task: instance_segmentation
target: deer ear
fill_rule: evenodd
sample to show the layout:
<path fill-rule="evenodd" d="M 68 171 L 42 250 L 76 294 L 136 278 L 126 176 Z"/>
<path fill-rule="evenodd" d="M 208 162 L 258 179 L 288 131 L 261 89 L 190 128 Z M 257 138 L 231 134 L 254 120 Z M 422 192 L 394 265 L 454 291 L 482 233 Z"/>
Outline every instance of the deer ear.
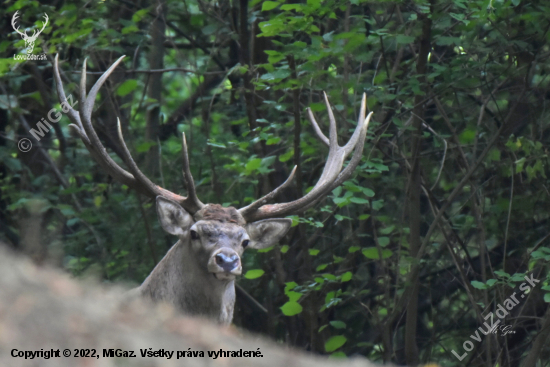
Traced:
<path fill-rule="evenodd" d="M 287 233 L 291 226 L 292 220 L 287 218 L 281 219 L 268 219 L 250 223 L 246 225 L 246 229 L 249 235 L 251 242 L 249 246 L 250 248 L 261 249 L 271 246 L 276 243 Z"/>
<path fill-rule="evenodd" d="M 185 234 L 193 224 L 192 216 L 177 203 L 161 196 L 156 196 L 156 207 L 159 220 L 164 230 L 170 234 L 179 236 Z"/>

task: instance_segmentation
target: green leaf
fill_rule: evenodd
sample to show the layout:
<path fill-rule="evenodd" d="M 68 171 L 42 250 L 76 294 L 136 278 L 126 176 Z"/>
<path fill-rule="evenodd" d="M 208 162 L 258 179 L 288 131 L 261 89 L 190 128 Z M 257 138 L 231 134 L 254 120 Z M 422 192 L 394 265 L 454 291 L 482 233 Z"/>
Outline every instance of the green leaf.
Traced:
<path fill-rule="evenodd" d="M 346 328 L 346 324 L 342 321 L 334 320 L 336 321 L 330 321 L 329 324 L 335 328 L 338 329 L 344 329 Z"/>
<path fill-rule="evenodd" d="M 302 293 L 291 291 L 286 292 L 285 293 L 288 297 L 290 302 L 296 302 L 302 297 Z"/>
<path fill-rule="evenodd" d="M 79 222 L 81 220 L 78 218 L 73 218 L 69 219 L 66 223 L 68 227 L 69 225 L 69 227 Z"/>
<path fill-rule="evenodd" d="M 487 156 L 490 162 L 491 161 L 500 161 L 501 157 L 501 153 L 499 149 L 493 148 L 495 149 L 491 149 Z"/>
<path fill-rule="evenodd" d="M 207 143 L 207 145 L 212 146 L 218 148 L 223 148 L 223 149 L 227 148 L 224 144 L 215 142 L 216 141 L 208 140 Z"/>
<path fill-rule="evenodd" d="M 299 303 L 292 301 L 290 301 L 286 303 L 281 307 L 280 308 L 281 310 L 285 316 L 293 316 L 298 314 L 302 312 L 303 308 L 302 307 Z"/>
<path fill-rule="evenodd" d="M 218 28 L 219 27 L 215 24 L 209 24 L 202 29 L 202 33 L 205 35 L 210 35 L 216 32 Z"/>
<path fill-rule="evenodd" d="M 73 209 L 69 207 L 59 207 L 59 208 L 63 215 L 67 216 L 71 216 L 75 215 L 75 213 Z"/>
<path fill-rule="evenodd" d="M 384 205 L 384 200 L 380 199 L 382 200 L 377 200 L 372 202 L 372 207 L 374 210 L 378 210 L 382 208 Z"/>
<path fill-rule="evenodd" d="M 383 247 L 386 247 L 390 242 L 390 241 L 389 237 L 379 237 L 378 240 L 379 245 Z"/>
<path fill-rule="evenodd" d="M 138 22 L 145 17 L 145 16 L 149 11 L 148 7 L 147 9 L 143 9 L 136 11 L 132 17 L 132 21 L 134 22 Z"/>
<path fill-rule="evenodd" d="M 526 159 L 527 158 L 523 157 L 513 163 L 517 164 L 516 165 L 516 173 L 520 173 L 523 172 L 525 161 L 526 163 Z"/>
<path fill-rule="evenodd" d="M 349 200 L 352 202 L 358 204 L 368 204 L 369 202 L 368 200 L 361 198 L 355 197 L 353 197 Z"/>
<path fill-rule="evenodd" d="M 464 144 L 468 144 L 473 142 L 475 138 L 476 134 L 476 131 L 473 129 L 466 129 L 460 134 L 459 138 L 461 143 Z"/>
<path fill-rule="evenodd" d="M 285 293 L 293 289 L 297 286 L 299 285 L 297 283 L 292 281 L 293 282 L 289 282 L 285 283 Z"/>
<path fill-rule="evenodd" d="M 485 283 L 477 281 L 471 281 L 471 283 L 474 288 L 481 289 L 487 289 L 487 285 Z"/>
<path fill-rule="evenodd" d="M 531 252 L 531 257 L 535 259 L 545 259 L 549 256 L 544 253 L 544 252 L 538 250 Z"/>
<path fill-rule="evenodd" d="M 266 144 L 267 145 L 274 145 L 280 142 L 281 140 L 281 138 L 279 137 L 275 137 L 267 139 Z"/>
<path fill-rule="evenodd" d="M 255 279 L 261 277 L 265 272 L 264 270 L 260 269 L 250 269 L 252 270 L 248 270 L 244 276 L 245 278 L 250 279 Z"/>
<path fill-rule="evenodd" d="M 391 234 L 395 229 L 395 225 L 392 225 L 384 228 L 380 228 L 379 231 L 381 234 L 386 235 Z"/>
<path fill-rule="evenodd" d="M 128 79 L 120 85 L 117 89 L 117 95 L 123 97 L 127 95 L 137 88 L 137 80 L 133 79 Z"/>
<path fill-rule="evenodd" d="M 319 254 L 320 250 L 316 249 L 309 249 L 308 251 L 311 256 L 315 256 Z"/>
<path fill-rule="evenodd" d="M 511 276 L 511 280 L 516 282 L 520 282 L 524 280 L 524 278 L 525 274 L 520 273 L 516 273 Z"/>
<path fill-rule="evenodd" d="M 348 219 L 346 220 L 351 220 L 351 218 L 346 216 L 338 215 L 340 214 L 335 214 L 334 216 L 337 221 L 342 221 Z"/>
<path fill-rule="evenodd" d="M 329 359 L 334 359 L 347 358 L 347 356 L 344 352 L 340 351 L 332 353 L 329 357 Z"/>
<path fill-rule="evenodd" d="M 245 167 L 247 171 L 251 172 L 259 169 L 261 165 L 262 161 L 262 159 L 260 158 L 254 158 L 246 163 Z"/>
<path fill-rule="evenodd" d="M 545 293 L 544 297 L 544 301 L 548 303 L 550 303 L 550 293 Z"/>
<path fill-rule="evenodd" d="M 414 42 L 416 37 L 403 35 L 398 35 L 396 38 L 396 42 L 399 44 L 409 44 Z"/>
<path fill-rule="evenodd" d="M 503 271 L 497 271 L 499 270 L 493 272 L 498 276 L 506 278 L 510 278 L 510 275 L 507 273 Z"/>
<path fill-rule="evenodd" d="M 273 251 L 274 245 L 271 246 L 266 248 L 260 249 L 257 250 L 258 253 L 266 253 L 271 251 L 272 249 Z"/>
<path fill-rule="evenodd" d="M 374 191 L 368 188 L 364 187 L 361 188 L 361 189 L 364 194 L 368 197 L 374 197 L 375 195 Z"/>
<path fill-rule="evenodd" d="M 460 38 L 458 37 L 449 37 L 441 36 L 436 39 L 436 44 L 442 46 L 448 46 L 454 44 L 459 45 L 460 43 Z"/>
<path fill-rule="evenodd" d="M 314 9 L 316 9 L 320 6 L 321 0 L 307 0 L 307 5 Z"/>
<path fill-rule="evenodd" d="M 156 142 L 146 141 L 136 146 L 136 151 L 139 153 L 141 153 L 149 151 L 151 147 L 156 146 L 157 144 Z"/>
<path fill-rule="evenodd" d="M 358 347 L 369 347 L 373 346 L 373 344 L 368 342 L 360 342 L 355 345 Z M 414 15 L 416 15 L 415 13 Z"/>
<path fill-rule="evenodd" d="M 135 25 L 129 25 L 131 26 L 124 27 L 121 31 L 121 33 L 125 35 L 133 33 L 139 32 L 139 28 Z"/>
<path fill-rule="evenodd" d="M 279 2 L 271 1 L 264 1 L 262 5 L 262 11 L 268 11 L 273 9 L 280 5 L 280 3 Z"/>
<path fill-rule="evenodd" d="M 300 4 L 286 4 L 281 6 L 281 10 L 290 11 L 290 10 L 294 10 L 298 12 L 301 12 L 302 10 L 302 5 Z"/>
<path fill-rule="evenodd" d="M 364 256 L 370 259 L 379 260 L 380 258 L 378 249 L 375 247 L 371 247 L 369 248 L 363 249 L 362 252 Z M 393 253 L 392 251 L 387 249 L 383 249 L 382 252 L 382 258 L 385 259 L 390 257 Z"/>
<path fill-rule="evenodd" d="M 279 156 L 279 161 L 281 162 L 285 162 L 291 159 L 294 155 L 294 150 L 292 149 L 287 152 Z"/>
<path fill-rule="evenodd" d="M 328 352 L 332 352 L 341 347 L 346 343 L 347 339 L 347 338 L 341 335 L 337 335 L 339 336 L 334 336 L 329 339 L 325 344 L 325 351 Z"/>
<path fill-rule="evenodd" d="M 262 80 L 273 81 L 279 79 L 283 79 L 289 76 L 290 76 L 291 72 L 289 69 L 283 69 L 279 68 L 270 73 L 263 74 L 261 77 Z"/>
<path fill-rule="evenodd" d="M 346 282 L 351 280 L 352 278 L 352 273 L 349 271 L 341 275 L 341 282 Z"/>

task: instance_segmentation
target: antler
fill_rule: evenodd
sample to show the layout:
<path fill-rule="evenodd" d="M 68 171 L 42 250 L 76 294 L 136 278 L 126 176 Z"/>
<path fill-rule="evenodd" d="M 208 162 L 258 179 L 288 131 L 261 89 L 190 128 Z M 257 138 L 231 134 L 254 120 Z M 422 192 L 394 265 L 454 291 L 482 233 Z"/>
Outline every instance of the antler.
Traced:
<path fill-rule="evenodd" d="M 325 136 L 319 127 L 310 108 L 308 108 L 308 116 L 319 139 L 330 148 L 326 163 L 320 178 L 311 191 L 301 198 L 291 202 L 268 205 L 264 205 L 268 200 L 275 196 L 277 192 L 288 185 L 292 179 L 296 168 L 294 168 L 286 182 L 266 196 L 239 210 L 247 222 L 286 215 L 305 210 L 313 205 L 319 200 L 350 177 L 357 166 L 361 158 L 369 122 L 372 115 L 371 111 L 365 119 L 366 109 L 366 94 L 363 95 L 358 124 L 352 136 L 346 145 L 340 147 L 337 142 L 336 120 L 325 92 L 324 97 L 330 119 L 329 139 Z M 347 166 L 342 170 L 343 162 L 353 149 L 355 149 L 353 156 Z"/>
<path fill-rule="evenodd" d="M 15 23 L 18 17 L 19 17 L 18 12 L 20 11 L 16 11 L 12 18 L 12 23 L 11 21 L 12 26 L 16 32 L 22 36 L 23 38 L 28 37 L 25 31 L 25 33 L 19 31 L 19 27 L 16 28 L 16 24 Z"/>
<path fill-rule="evenodd" d="M 44 16 L 45 20 L 42 28 L 36 35 L 37 36 L 44 30 L 47 24 L 49 19 L 47 14 L 45 12 Z M 34 34 L 33 35 L 34 37 Z"/>
<path fill-rule="evenodd" d="M 117 117 L 119 141 L 122 147 L 123 158 L 130 171 L 128 172 L 119 166 L 109 155 L 94 130 L 91 120 L 91 116 L 98 91 L 113 71 L 121 62 L 125 56 L 121 56 L 118 60 L 114 62 L 108 70 L 104 72 L 92 87 L 88 96 L 86 96 L 86 58 L 83 64 L 80 85 L 80 98 L 81 110 L 76 112 L 68 102 L 63 87 L 58 64 L 58 55 L 56 55 L 54 65 L 54 75 L 56 83 L 58 97 L 61 103 L 66 105 L 68 109 L 68 115 L 73 124 L 69 125 L 71 129 L 77 133 L 90 153 L 97 163 L 119 182 L 132 188 L 152 198 L 162 196 L 178 203 L 193 215 L 205 205 L 197 198 L 193 179 L 190 171 L 186 140 L 184 134 L 182 143 L 183 165 L 183 173 L 189 197 L 184 197 L 169 191 L 153 183 L 139 170 L 128 149 L 123 138 L 120 121 Z"/>

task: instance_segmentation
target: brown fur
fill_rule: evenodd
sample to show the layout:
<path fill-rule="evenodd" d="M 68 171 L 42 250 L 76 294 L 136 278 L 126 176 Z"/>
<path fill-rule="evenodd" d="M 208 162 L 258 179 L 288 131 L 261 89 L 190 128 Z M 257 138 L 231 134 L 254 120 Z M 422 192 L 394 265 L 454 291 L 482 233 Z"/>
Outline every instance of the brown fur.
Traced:
<path fill-rule="evenodd" d="M 208 220 L 217 221 L 223 223 L 234 223 L 243 226 L 247 223 L 246 222 L 240 213 L 233 207 L 224 207 L 218 204 L 208 204 L 197 212 L 194 217 L 195 221 L 204 220 Z"/>

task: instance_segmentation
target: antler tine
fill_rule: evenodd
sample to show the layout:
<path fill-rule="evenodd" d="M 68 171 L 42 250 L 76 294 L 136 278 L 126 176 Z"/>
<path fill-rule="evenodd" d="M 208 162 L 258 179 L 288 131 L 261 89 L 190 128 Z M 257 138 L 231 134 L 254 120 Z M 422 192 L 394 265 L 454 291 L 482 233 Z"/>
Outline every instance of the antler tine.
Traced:
<path fill-rule="evenodd" d="M 367 98 L 366 93 L 364 93 L 362 99 L 360 111 L 357 126 L 352 136 L 346 145 L 343 147 L 346 155 L 354 148 L 358 140 L 361 135 L 361 127 L 366 118 L 366 112 Z"/>
<path fill-rule="evenodd" d="M 111 175 L 120 182 L 128 186 L 143 192 L 134 176 L 119 166 L 109 155 L 101 142 L 94 129 L 91 122 L 91 114 L 97 93 L 101 85 L 114 69 L 113 67 L 107 70 L 98 80 L 92 88 L 89 95 L 85 98 L 86 78 L 86 58 L 84 61 L 80 83 L 81 97 L 80 95 L 81 106 L 78 121 L 89 141 L 84 141 L 87 148 L 92 154 L 95 160 Z M 57 71 L 56 80 L 58 84 L 58 94 L 60 88 L 63 89 L 61 80 L 59 76 L 59 71 Z M 119 64 L 124 56 L 122 56 L 112 65 L 115 66 Z M 84 97 L 81 93 L 84 89 Z"/>
<path fill-rule="evenodd" d="M 323 91 L 330 122 L 329 133 L 329 152 L 326 163 L 322 172 L 321 176 L 311 192 L 316 192 L 316 189 L 327 182 L 335 179 L 338 174 L 339 174 L 345 159 L 357 141 L 355 137 L 357 132 L 361 131 L 361 123 L 357 126 L 356 131 L 350 140 L 354 140 L 353 145 L 348 144 L 344 147 L 340 147 L 337 142 L 336 121 L 326 93 Z M 350 145 L 351 149 L 349 149 Z"/>
<path fill-rule="evenodd" d="M 194 210 L 190 210 L 194 212 L 199 210 L 205 206 L 199 199 L 196 193 L 194 181 L 190 169 L 190 165 L 185 133 L 182 133 L 182 149 L 183 167 L 182 167 L 184 179 L 187 191 L 187 197 L 186 202 L 188 206 L 192 206 Z"/>
<path fill-rule="evenodd" d="M 238 209 L 241 215 L 246 218 L 247 215 L 263 205 L 267 204 L 267 202 L 274 198 L 280 191 L 289 186 L 293 179 L 298 166 L 294 166 L 294 167 L 286 181 L 274 190 L 269 193 L 261 198 L 257 200 L 245 207 Z"/>
<path fill-rule="evenodd" d="M 73 124 L 71 124 L 78 133 L 86 145 L 90 144 L 89 138 L 87 136 L 83 128 L 78 112 L 74 110 L 68 102 L 64 91 L 60 73 L 59 68 L 59 64 L 58 60 L 59 56 L 57 53 L 54 60 L 54 77 L 56 84 L 56 89 L 58 97 L 61 103 L 65 105 L 68 110 L 68 115 Z"/>
<path fill-rule="evenodd" d="M 369 123 L 372 116 L 372 111 L 365 119 L 366 105 L 366 96 L 363 97 L 358 125 L 349 142 L 343 147 L 339 147 L 336 140 L 336 122 L 325 94 L 325 100 L 329 113 L 331 128 L 329 143 L 329 152 L 326 163 L 320 178 L 311 191 L 303 197 L 292 202 L 259 206 L 256 201 L 248 207 L 239 209 L 246 221 L 256 221 L 262 219 L 287 215 L 291 213 L 301 211 L 310 207 L 329 192 L 349 178 L 359 163 L 363 152 L 364 144 Z M 342 167 L 345 159 L 354 148 L 354 153 L 347 167 L 342 171 Z M 317 134 L 323 142 L 326 138 L 322 132 Z M 312 113 L 310 113 L 310 119 L 315 128 L 316 123 L 312 117 Z M 252 205 L 254 210 L 248 208 Z M 271 197 L 271 193 L 265 196 Z"/>
<path fill-rule="evenodd" d="M 69 111 L 69 115 L 74 123 L 73 127 L 76 128 L 86 147 L 94 159 L 100 166 L 117 180 L 123 184 L 135 189 L 142 191 L 133 175 L 122 168 L 110 157 L 105 148 L 100 141 L 91 123 L 91 112 L 95 98 L 94 93 L 94 99 L 86 98 L 86 59 L 84 62 L 80 83 L 81 96 L 80 101 L 82 107 L 81 111 L 77 111 L 70 107 Z M 62 101 L 67 102 L 63 88 L 63 83 L 62 83 L 58 66 L 58 55 L 56 55 L 55 72 L 58 95 Z M 91 100 L 92 104 L 92 108 L 89 108 L 90 113 L 86 114 L 86 104 Z"/>
<path fill-rule="evenodd" d="M 366 139 L 366 135 L 368 128 L 373 112 L 371 111 L 368 115 L 363 121 L 363 124 L 360 125 L 362 129 L 356 129 L 360 131 L 358 137 L 355 147 L 355 150 L 353 155 L 345 169 L 342 171 L 330 186 L 327 191 L 331 191 L 340 185 L 346 180 L 350 177 L 353 172 L 358 165 L 362 156 L 364 145 Z"/>
<path fill-rule="evenodd" d="M 186 198 L 171 192 L 155 184 L 147 177 L 143 174 L 135 162 L 127 146 L 123 137 L 120 120 L 117 116 L 117 129 L 119 141 L 122 148 L 123 159 L 137 182 L 136 188 L 149 197 L 154 198 L 158 196 L 162 196 L 178 202 L 186 209 L 194 213 L 193 208 L 188 205 L 185 205 L 187 200 Z"/>
<path fill-rule="evenodd" d="M 364 143 L 366 139 L 366 134 L 360 134 L 355 149 L 354 153 L 348 164 L 330 185 L 325 186 L 323 189 L 319 190 L 318 198 L 299 209 L 303 211 L 308 209 L 317 203 L 319 199 L 329 192 L 333 190 L 340 185 L 349 178 L 359 163 L 362 156 L 363 149 Z M 366 119 L 364 119 L 361 130 L 366 132 L 373 112 L 370 112 Z"/>
<path fill-rule="evenodd" d="M 83 120 L 89 120 L 91 125 L 91 120 L 90 120 L 93 107 L 95 103 L 95 99 L 99 90 L 104 83 L 114 70 L 122 61 L 126 57 L 123 55 L 112 64 L 101 76 L 96 82 L 91 89 L 88 96 L 82 106 L 82 113 L 86 118 Z M 83 87 L 85 90 L 86 76 L 86 58 L 83 67 L 83 71 L 81 77 L 81 91 Z"/>
<path fill-rule="evenodd" d="M 328 113 L 329 117 L 330 126 L 329 127 L 329 152 L 330 150 L 334 151 L 338 148 L 336 122 L 330 103 L 327 96 L 326 92 L 323 92 L 324 96 L 324 98 Z"/>
<path fill-rule="evenodd" d="M 140 171 L 132 157 L 127 146 L 123 137 L 120 120 L 117 116 L 117 130 L 118 134 L 119 142 L 122 148 L 123 159 L 130 170 L 134 178 L 144 186 L 146 187 L 146 191 L 150 192 L 149 196 L 154 197 L 159 195 L 158 191 L 153 183 Z"/>
<path fill-rule="evenodd" d="M 117 126 L 119 138 L 122 149 L 123 158 L 132 173 L 128 172 L 122 168 L 110 157 L 105 148 L 99 139 L 91 123 L 91 115 L 97 94 L 100 88 L 105 81 L 122 60 L 124 56 L 120 57 L 96 82 L 86 98 L 86 59 L 84 63 L 80 82 L 81 98 L 80 97 L 82 107 L 79 113 L 68 104 L 66 96 L 64 92 L 58 64 L 58 55 L 56 55 L 54 66 L 54 75 L 57 86 L 57 91 L 60 101 L 68 106 L 68 114 L 73 124 L 69 125 L 75 129 L 80 136 L 86 147 L 96 162 L 109 174 L 123 184 L 135 189 L 149 197 L 154 198 L 159 195 L 180 203 L 186 209 L 194 214 L 197 209 L 195 204 L 191 204 L 194 200 L 189 201 L 186 197 L 180 196 L 154 184 L 140 171 L 132 157 L 123 138 L 120 121 L 117 117 Z"/>
<path fill-rule="evenodd" d="M 327 138 L 321 130 L 312 112 L 310 107 L 308 107 L 307 110 L 309 119 L 318 137 L 321 141 L 323 143 L 328 147 L 330 147 L 329 139 Z"/>
<path fill-rule="evenodd" d="M 80 104 L 81 106 L 85 106 L 87 101 L 87 95 L 86 86 L 87 74 L 86 76 L 87 68 L 87 58 L 85 58 L 83 62 L 80 79 Z M 84 113 L 84 107 L 82 107 L 83 111 Z M 94 101 L 95 103 L 95 98 Z"/>
<path fill-rule="evenodd" d="M 358 125 L 365 120 L 366 116 L 367 100 L 367 95 L 368 94 L 364 93 L 363 94 L 361 105 L 360 112 L 358 119 Z"/>

